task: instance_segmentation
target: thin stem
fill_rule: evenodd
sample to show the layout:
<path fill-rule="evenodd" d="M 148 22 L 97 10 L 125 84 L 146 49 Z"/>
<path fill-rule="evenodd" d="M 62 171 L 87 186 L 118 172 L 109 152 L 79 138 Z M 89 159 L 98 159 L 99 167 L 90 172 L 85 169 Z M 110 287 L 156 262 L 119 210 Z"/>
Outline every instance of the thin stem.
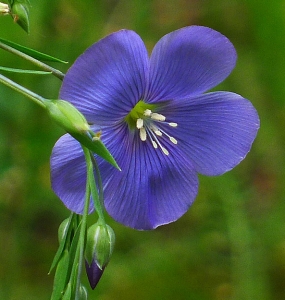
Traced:
<path fill-rule="evenodd" d="M 91 157 L 92 161 L 96 174 L 98 182 L 99 196 L 99 200 L 101 204 L 101 207 L 105 208 L 104 207 L 103 190 L 103 186 L 100 172 L 97 162 L 95 158 L 89 150 Z"/>
<path fill-rule="evenodd" d="M 99 219 L 98 221 L 102 223 L 103 225 L 107 224 L 105 222 L 103 204 L 103 199 L 102 184 L 99 170 L 96 162 L 95 159 L 90 151 L 88 149 L 88 153 L 90 166 L 88 169 L 88 175 L 92 198 L 93 198 L 95 209 L 98 215 Z M 99 197 L 97 187 L 95 179 L 93 167 L 95 167 L 96 174 L 98 178 L 100 196 Z M 95 161 L 95 163 L 92 162 Z"/>
<path fill-rule="evenodd" d="M 2 83 L 7 86 L 16 91 L 32 100 L 37 104 L 43 107 L 45 107 L 44 101 L 48 100 L 39 95 L 29 90 L 18 84 L 6 77 L 1 74 L 0 75 L 0 83 Z"/>
<path fill-rule="evenodd" d="M 49 71 L 55 76 L 61 80 L 63 80 L 64 76 L 64 74 L 60 71 L 54 68 L 53 68 L 46 64 L 28 55 L 1 42 L 0 43 L 0 48 L 1 48 L 11 53 L 16 55 L 29 61 L 40 68 L 46 71 Z"/>
<path fill-rule="evenodd" d="M 86 185 L 86 192 L 85 199 L 84 210 L 81 223 L 80 234 L 78 246 L 76 255 L 76 259 L 78 254 L 78 268 L 76 284 L 75 293 L 75 300 L 79 299 L 80 291 L 79 292 L 83 264 L 84 256 L 84 249 L 86 233 L 87 223 L 87 218 L 89 209 L 90 201 L 90 193 L 91 195 L 90 189 L 89 178 L 87 178 Z M 90 167 L 90 158 L 88 155 L 89 150 L 83 146 L 82 147 L 85 155 L 87 168 L 87 174 Z"/>

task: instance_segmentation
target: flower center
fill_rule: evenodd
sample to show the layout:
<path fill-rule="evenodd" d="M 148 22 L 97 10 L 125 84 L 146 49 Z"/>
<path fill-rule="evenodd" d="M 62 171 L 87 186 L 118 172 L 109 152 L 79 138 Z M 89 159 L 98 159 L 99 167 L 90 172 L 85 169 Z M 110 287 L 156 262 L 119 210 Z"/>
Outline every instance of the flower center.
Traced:
<path fill-rule="evenodd" d="M 163 146 L 163 140 L 165 143 L 165 138 L 174 144 L 177 144 L 177 140 L 171 136 L 164 130 L 162 128 L 165 124 L 173 128 L 177 127 L 177 123 L 171 122 L 166 122 L 166 118 L 164 115 L 151 111 L 157 107 L 153 104 L 148 104 L 140 100 L 127 116 L 125 119 L 131 129 L 138 129 L 141 141 L 146 141 L 148 136 L 152 144 L 155 149 L 160 148 L 165 155 L 169 155 L 169 151 Z"/>

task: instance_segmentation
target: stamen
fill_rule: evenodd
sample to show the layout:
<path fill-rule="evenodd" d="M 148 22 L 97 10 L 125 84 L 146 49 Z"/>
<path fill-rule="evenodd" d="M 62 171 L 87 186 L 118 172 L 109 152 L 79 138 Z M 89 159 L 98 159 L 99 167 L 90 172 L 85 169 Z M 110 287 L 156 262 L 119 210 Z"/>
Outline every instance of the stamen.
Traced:
<path fill-rule="evenodd" d="M 161 149 L 165 155 L 169 155 L 169 153 L 167 149 L 161 146 Z"/>
<path fill-rule="evenodd" d="M 144 111 L 144 116 L 150 117 L 152 113 L 151 110 L 147 109 Z"/>
<path fill-rule="evenodd" d="M 156 142 L 153 140 L 152 139 L 152 144 L 155 149 L 157 149 L 157 147 L 158 147 Z"/>
<path fill-rule="evenodd" d="M 143 127 L 139 129 L 140 133 L 140 138 L 142 141 L 146 141 L 147 135 L 146 136 L 146 131 L 144 127 Z"/>
<path fill-rule="evenodd" d="M 143 127 L 143 119 L 139 118 L 138 118 L 136 122 L 136 126 L 139 130 L 140 129 Z"/>
<path fill-rule="evenodd" d="M 172 143 L 176 145 L 178 142 L 176 139 L 168 134 L 163 130 L 159 127 L 155 125 L 160 123 L 163 123 L 166 119 L 167 118 L 163 115 L 158 113 L 153 113 L 150 109 L 146 109 L 143 114 L 144 117 L 136 119 L 136 126 L 139 130 L 140 139 L 143 141 L 146 141 L 148 136 L 153 146 L 157 150 L 158 146 L 165 155 L 169 155 L 169 151 L 162 145 L 160 141 L 164 141 L 159 139 L 159 137 L 163 137 L 165 135 Z M 167 124 L 172 127 L 177 127 L 178 125 L 177 123 L 173 122 L 167 122 L 163 124 Z"/>
<path fill-rule="evenodd" d="M 150 118 L 151 116 L 151 119 L 158 121 L 165 121 L 166 117 L 165 119 L 165 116 L 162 115 L 157 113 L 151 113 Z"/>

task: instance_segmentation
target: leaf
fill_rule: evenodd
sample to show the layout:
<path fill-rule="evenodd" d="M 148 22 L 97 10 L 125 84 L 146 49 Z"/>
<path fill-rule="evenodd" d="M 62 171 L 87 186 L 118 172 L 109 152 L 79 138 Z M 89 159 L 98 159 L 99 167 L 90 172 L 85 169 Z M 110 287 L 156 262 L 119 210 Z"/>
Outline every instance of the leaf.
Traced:
<path fill-rule="evenodd" d="M 60 300 L 66 287 L 69 280 L 70 274 L 69 268 L 70 258 L 69 254 L 67 250 L 64 250 L 64 251 L 63 255 L 58 264 L 55 275 L 54 280 L 53 292 L 52 293 L 51 300 Z"/>
<path fill-rule="evenodd" d="M 4 39 L 0 38 L 0 42 L 1 42 L 15 49 L 32 57 L 41 61 L 48 61 L 64 63 L 69 63 L 67 62 L 62 60 L 51 56 L 38 51 L 32 49 Z"/>
<path fill-rule="evenodd" d="M 0 66 L 0 70 L 3 71 L 11 72 L 16 73 L 32 74 L 43 75 L 48 75 L 53 73 L 51 72 L 44 71 L 30 70 L 18 69 L 14 68 L 4 67 Z"/>

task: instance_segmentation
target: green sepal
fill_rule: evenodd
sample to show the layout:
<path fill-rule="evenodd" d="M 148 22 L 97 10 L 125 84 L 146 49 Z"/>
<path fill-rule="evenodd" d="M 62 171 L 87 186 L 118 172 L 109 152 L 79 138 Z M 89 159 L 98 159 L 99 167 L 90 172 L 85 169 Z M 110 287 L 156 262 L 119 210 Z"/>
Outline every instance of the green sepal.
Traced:
<path fill-rule="evenodd" d="M 90 150 L 98 155 L 108 162 L 112 165 L 119 170 L 121 170 L 120 169 L 117 163 L 102 141 L 99 139 L 94 139 L 90 138 L 90 132 L 84 134 L 74 133 L 70 133 L 73 137 Z"/>
<path fill-rule="evenodd" d="M 62 63 L 69 63 L 67 62 L 62 60 L 51 56 L 38 51 L 32 49 L 18 44 L 8 40 L 0 38 L 0 42 L 1 42 L 17 50 L 34 58 L 44 62 L 45 61 L 57 62 Z"/>
<path fill-rule="evenodd" d="M 62 295 L 66 293 L 66 291 L 64 292 L 66 288 L 69 278 L 69 271 L 70 258 L 69 254 L 67 250 L 64 250 L 63 254 L 57 266 L 56 272 L 54 278 L 54 282 L 53 291 L 52 293 L 51 300 L 58 300 L 62 299 Z"/>
<path fill-rule="evenodd" d="M 0 66 L 0 70 L 3 71 L 5 71 L 15 73 L 33 74 L 40 75 L 48 75 L 53 73 L 51 72 L 44 71 L 30 70 L 18 69 L 14 68 L 4 67 Z"/>

